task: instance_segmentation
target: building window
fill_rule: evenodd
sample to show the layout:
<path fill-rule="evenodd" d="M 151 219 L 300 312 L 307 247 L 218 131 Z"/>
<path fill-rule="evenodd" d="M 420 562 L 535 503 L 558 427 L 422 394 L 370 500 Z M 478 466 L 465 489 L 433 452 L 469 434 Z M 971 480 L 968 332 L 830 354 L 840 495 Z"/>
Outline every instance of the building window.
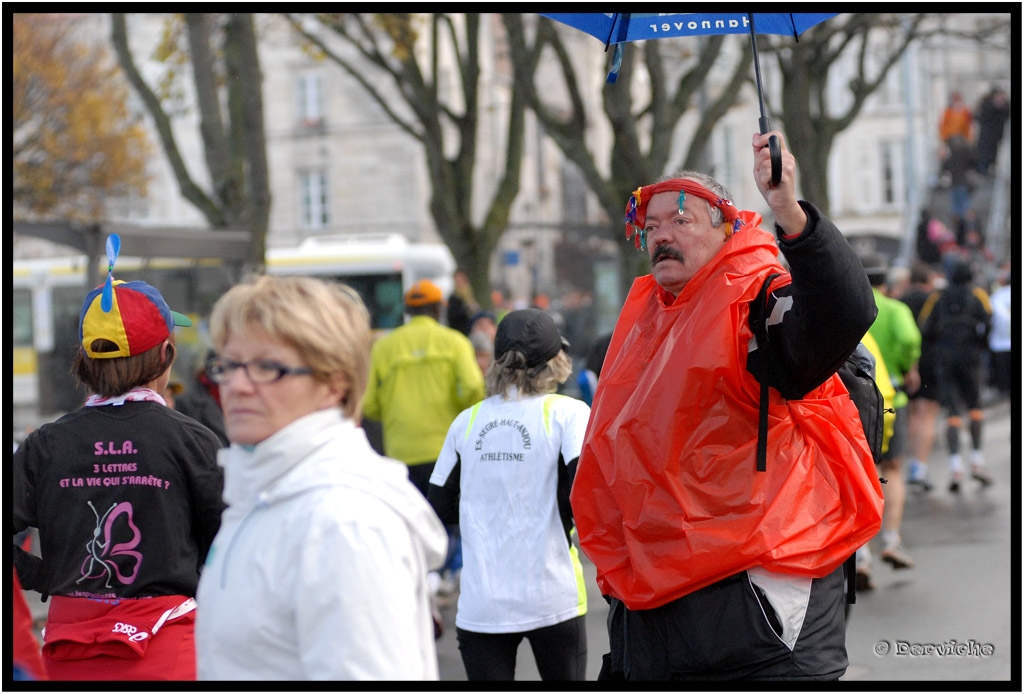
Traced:
<path fill-rule="evenodd" d="M 326 173 L 322 171 L 306 171 L 300 173 L 301 203 L 301 227 L 306 230 L 323 230 L 329 223 L 329 196 Z"/>
<path fill-rule="evenodd" d="M 299 123 L 306 127 L 320 127 L 323 122 L 323 98 L 322 81 L 320 75 L 308 73 L 299 76 L 297 87 L 297 110 Z"/>
<path fill-rule="evenodd" d="M 891 206 L 899 204 L 902 200 L 900 194 L 903 177 L 900 169 L 902 158 L 900 154 L 900 144 L 894 141 L 887 141 L 883 140 L 880 144 L 880 170 L 881 195 L 882 205 Z"/>
<path fill-rule="evenodd" d="M 715 177 L 720 181 L 726 181 L 735 180 L 736 173 L 735 168 L 735 162 L 740 155 L 735 149 L 736 135 L 732 126 L 725 124 L 720 127 L 719 151 L 720 156 L 715 159 L 714 167 Z"/>

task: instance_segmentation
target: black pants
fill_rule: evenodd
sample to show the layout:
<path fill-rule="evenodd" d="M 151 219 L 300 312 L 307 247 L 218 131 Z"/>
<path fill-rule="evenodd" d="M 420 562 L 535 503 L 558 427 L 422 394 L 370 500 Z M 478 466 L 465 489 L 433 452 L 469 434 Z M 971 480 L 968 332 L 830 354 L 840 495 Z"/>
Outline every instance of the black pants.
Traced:
<path fill-rule="evenodd" d="M 469 681 L 513 681 L 518 648 L 524 638 L 529 641 L 541 679 L 547 681 L 583 681 L 586 675 L 587 646 L 584 614 L 561 623 L 524 632 L 504 633 L 497 634 L 474 632 L 456 628 L 459 648 Z"/>
<path fill-rule="evenodd" d="M 425 499 L 428 496 L 429 480 L 435 466 L 436 461 L 430 461 L 432 462 L 409 465 L 408 468 L 409 479 L 423 495 Z"/>
<path fill-rule="evenodd" d="M 656 608 L 644 610 L 629 610 L 619 601 L 612 598 L 608 618 L 610 653 L 602 672 L 602 679 L 659 680 L 836 680 L 843 675 L 848 664 L 845 643 L 845 583 L 843 566 L 812 583 L 803 627 L 792 651 L 779 639 L 780 623 L 770 604 L 743 572 Z"/>

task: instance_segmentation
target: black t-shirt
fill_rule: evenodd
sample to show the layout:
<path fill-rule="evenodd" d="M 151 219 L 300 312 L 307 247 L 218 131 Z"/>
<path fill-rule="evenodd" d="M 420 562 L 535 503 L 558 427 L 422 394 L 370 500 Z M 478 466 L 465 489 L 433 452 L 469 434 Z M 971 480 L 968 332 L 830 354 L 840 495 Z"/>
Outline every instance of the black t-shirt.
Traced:
<path fill-rule="evenodd" d="M 83 407 L 31 433 L 15 454 L 13 476 L 15 533 L 28 527 L 38 527 L 42 564 L 17 551 L 16 562 L 25 587 L 56 595 L 99 598 L 131 598 L 164 595 L 194 595 L 205 556 L 218 529 L 223 508 L 223 474 L 215 459 L 221 443 L 207 427 L 157 402 L 128 402 L 117 406 Z"/>

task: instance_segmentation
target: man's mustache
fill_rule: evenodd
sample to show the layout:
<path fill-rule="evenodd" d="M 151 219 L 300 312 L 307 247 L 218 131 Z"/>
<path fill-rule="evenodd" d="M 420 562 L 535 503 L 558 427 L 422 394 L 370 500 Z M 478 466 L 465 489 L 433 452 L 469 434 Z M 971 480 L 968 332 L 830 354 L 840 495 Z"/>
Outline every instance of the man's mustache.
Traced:
<path fill-rule="evenodd" d="M 666 244 L 662 244 L 655 247 L 654 251 L 651 257 L 650 264 L 652 268 L 657 262 L 666 258 L 675 260 L 683 264 L 684 260 L 683 255 L 675 248 Z"/>

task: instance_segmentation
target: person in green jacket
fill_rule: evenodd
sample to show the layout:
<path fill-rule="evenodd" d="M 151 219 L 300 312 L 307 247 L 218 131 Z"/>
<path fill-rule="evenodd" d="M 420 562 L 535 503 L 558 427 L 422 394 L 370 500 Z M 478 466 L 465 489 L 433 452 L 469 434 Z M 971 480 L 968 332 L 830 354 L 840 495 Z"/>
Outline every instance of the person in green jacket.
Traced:
<path fill-rule="evenodd" d="M 895 390 L 892 407 L 896 410 L 894 430 L 887 449 L 881 456 L 880 476 L 886 480 L 884 488 L 885 501 L 881 534 L 882 546 L 881 559 L 896 569 L 912 568 L 914 563 L 904 547 L 900 533 L 906 494 L 904 476 L 901 469 L 909 438 L 908 419 L 909 415 L 907 390 L 916 390 L 918 383 L 917 363 L 920 356 L 922 337 L 910 307 L 901 301 L 886 295 L 887 259 L 876 252 L 861 255 L 861 261 L 871 284 L 878 312 L 869 332 L 877 344 Z"/>

